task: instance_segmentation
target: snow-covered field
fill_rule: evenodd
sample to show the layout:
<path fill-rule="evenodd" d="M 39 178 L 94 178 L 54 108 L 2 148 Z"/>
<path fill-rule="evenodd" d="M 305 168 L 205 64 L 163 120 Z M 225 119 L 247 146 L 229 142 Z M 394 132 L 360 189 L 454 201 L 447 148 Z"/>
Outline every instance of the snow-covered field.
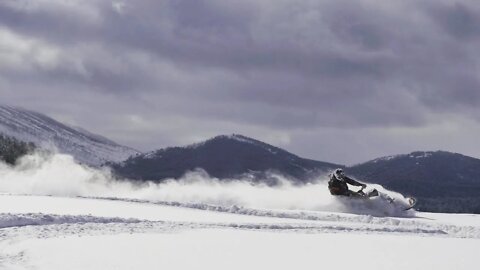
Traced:
<path fill-rule="evenodd" d="M 480 215 L 441 214 L 395 211 L 380 202 L 347 201 L 329 196 L 324 183 L 297 187 L 286 184 L 279 187 L 252 185 L 239 181 L 222 183 L 198 174 L 192 174 L 178 182 L 140 185 L 112 182 L 107 172 L 96 171 L 74 163 L 72 159 L 60 155 L 52 157 L 28 157 L 15 167 L 0 165 L 0 269 L 324 269 L 476 269 L 478 264 L 477 254 L 480 249 Z"/>
<path fill-rule="evenodd" d="M 272 210 L 252 211 L 248 214 L 237 214 L 235 208 L 231 209 L 232 213 L 196 209 L 183 206 L 170 206 L 162 203 L 136 202 L 109 199 L 73 198 L 30 195 L 0 195 L 0 269 L 132 269 L 136 267 L 143 269 L 273 269 L 290 269 L 294 267 L 302 269 L 316 269 L 323 267 L 374 269 L 403 269 L 408 268 L 420 269 L 475 269 L 480 242 L 480 215 L 462 215 L 417 213 L 417 217 L 402 218 L 382 217 L 313 211 L 287 210 Z M 289 218 L 293 213 L 298 218 Z"/>

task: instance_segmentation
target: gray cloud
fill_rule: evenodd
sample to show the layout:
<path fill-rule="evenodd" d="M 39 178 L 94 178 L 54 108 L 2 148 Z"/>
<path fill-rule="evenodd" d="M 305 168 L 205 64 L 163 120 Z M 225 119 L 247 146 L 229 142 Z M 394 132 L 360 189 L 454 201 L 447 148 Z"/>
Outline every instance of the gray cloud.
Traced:
<path fill-rule="evenodd" d="M 458 39 L 462 40 L 474 38 L 478 38 L 480 35 L 480 15 L 479 10 L 475 2 L 468 2 L 464 3 L 460 2 L 455 2 L 454 4 L 435 6 L 431 8 L 431 14 L 433 17 L 447 33 Z"/>
<path fill-rule="evenodd" d="M 412 130 L 405 137 L 415 139 L 415 130 L 438 129 L 438 124 L 448 120 L 455 126 L 461 118 L 476 133 L 480 117 L 480 95 L 478 71 L 479 61 L 480 7 L 473 1 L 417 1 L 381 2 L 368 0 L 356 1 L 224 0 L 112 1 L 8 0 L 0 2 L 0 92 L 2 101 L 35 109 L 96 131 L 125 143 L 144 149 L 186 142 L 221 133 L 237 132 L 281 143 L 290 150 L 316 158 L 324 158 L 322 150 L 326 148 L 333 161 L 355 162 L 380 153 L 402 152 L 410 148 L 404 143 L 396 143 L 391 130 L 397 128 Z M 363 151 L 353 156 L 331 152 L 345 143 Z M 343 132 L 363 134 L 361 143 L 351 138 L 346 142 Z M 385 150 L 362 150 L 368 144 Z M 316 136 L 327 142 L 328 147 L 315 141 Z M 378 141 L 387 141 L 391 146 L 379 145 Z M 438 141 L 437 148 L 448 148 Z M 480 148 L 471 152 L 480 156 Z M 329 129 L 328 136 L 321 132 Z"/>

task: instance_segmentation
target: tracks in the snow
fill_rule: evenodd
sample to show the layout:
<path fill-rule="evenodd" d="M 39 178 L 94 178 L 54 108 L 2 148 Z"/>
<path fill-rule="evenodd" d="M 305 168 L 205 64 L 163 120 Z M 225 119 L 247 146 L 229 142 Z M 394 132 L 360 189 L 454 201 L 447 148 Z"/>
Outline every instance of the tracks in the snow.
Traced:
<path fill-rule="evenodd" d="M 257 209 L 235 206 L 222 206 L 199 203 L 187 203 L 163 201 L 156 201 L 124 198 L 108 197 L 83 197 L 89 199 L 94 199 L 126 202 L 133 203 L 148 204 L 196 209 L 219 212 L 245 215 L 299 220 L 299 222 L 306 221 L 312 221 L 316 223 L 316 227 L 322 227 L 318 232 L 353 232 L 380 233 L 410 233 L 422 235 L 437 235 L 461 238 L 475 238 L 480 239 L 480 226 L 465 226 L 432 222 L 418 218 L 413 214 L 409 217 L 377 217 L 369 215 L 363 215 L 335 213 L 330 213 L 314 211 L 290 210 L 275 210 Z"/>
<path fill-rule="evenodd" d="M 129 218 L 106 217 L 87 215 L 59 215 L 36 213 L 6 213 L 0 214 L 0 241 L 21 237 L 46 238 L 73 235 L 79 236 L 127 233 L 168 233 L 196 229 L 223 229 L 256 230 L 278 232 L 313 233 L 345 233 L 415 235 L 423 236 L 467 238 L 480 238 L 480 226 L 463 226 L 448 224 L 413 218 L 376 217 L 364 215 L 340 214 L 310 211 L 253 209 L 233 206 L 227 207 L 202 204 L 188 204 L 175 202 L 153 201 L 117 198 L 83 198 L 87 199 L 104 200 L 132 203 L 149 204 L 174 207 L 183 207 L 206 210 L 206 214 L 210 211 L 229 213 L 233 214 L 266 217 L 272 217 L 272 222 L 191 222 L 156 220 L 148 220 Z M 282 223 L 281 219 L 289 219 Z"/>
<path fill-rule="evenodd" d="M 73 216 L 53 215 L 31 214 L 21 214 L 17 219 L 17 224 L 12 222 L 0 230 L 0 241 L 3 240 L 25 237 L 30 238 L 47 238 L 72 235 L 81 236 L 127 233 L 169 233 L 187 230 L 198 229 L 229 229 L 252 230 L 279 232 L 312 233 L 381 233 L 433 235 L 448 235 L 444 231 L 432 229 L 408 228 L 385 226 L 369 226 L 354 224 L 344 225 L 340 224 L 308 223 L 300 223 L 296 224 L 288 223 L 283 224 L 281 223 L 267 224 L 263 223 L 214 223 L 192 222 L 154 221 L 127 219 L 106 218 L 89 216 Z M 15 214 L 1 214 L 0 219 L 7 217 L 10 219 L 15 219 Z"/>

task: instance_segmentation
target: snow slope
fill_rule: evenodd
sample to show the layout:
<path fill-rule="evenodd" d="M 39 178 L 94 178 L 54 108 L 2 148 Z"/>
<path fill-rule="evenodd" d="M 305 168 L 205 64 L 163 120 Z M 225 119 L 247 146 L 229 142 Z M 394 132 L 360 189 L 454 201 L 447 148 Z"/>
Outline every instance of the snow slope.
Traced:
<path fill-rule="evenodd" d="M 28 142 L 32 142 L 41 147 L 55 147 L 59 152 L 73 155 L 77 161 L 91 165 L 100 165 L 108 161 L 115 162 L 123 161 L 132 155 L 139 153 L 138 151 L 118 144 L 105 138 L 79 128 L 69 127 L 42 114 L 14 107 L 0 105 L 0 133 Z"/>

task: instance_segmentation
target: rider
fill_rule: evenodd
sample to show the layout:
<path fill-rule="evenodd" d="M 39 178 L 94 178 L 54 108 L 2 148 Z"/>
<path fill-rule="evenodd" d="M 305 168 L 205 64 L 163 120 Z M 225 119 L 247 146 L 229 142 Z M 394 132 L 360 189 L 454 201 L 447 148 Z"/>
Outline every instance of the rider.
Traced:
<path fill-rule="evenodd" d="M 361 186 L 363 191 L 366 185 L 348 177 L 344 174 L 343 170 L 339 168 L 330 174 L 330 181 L 328 182 L 329 186 L 328 187 L 332 195 L 354 196 L 355 197 L 363 197 L 366 195 L 362 192 L 355 192 L 348 189 L 347 183 L 354 186 Z"/>

